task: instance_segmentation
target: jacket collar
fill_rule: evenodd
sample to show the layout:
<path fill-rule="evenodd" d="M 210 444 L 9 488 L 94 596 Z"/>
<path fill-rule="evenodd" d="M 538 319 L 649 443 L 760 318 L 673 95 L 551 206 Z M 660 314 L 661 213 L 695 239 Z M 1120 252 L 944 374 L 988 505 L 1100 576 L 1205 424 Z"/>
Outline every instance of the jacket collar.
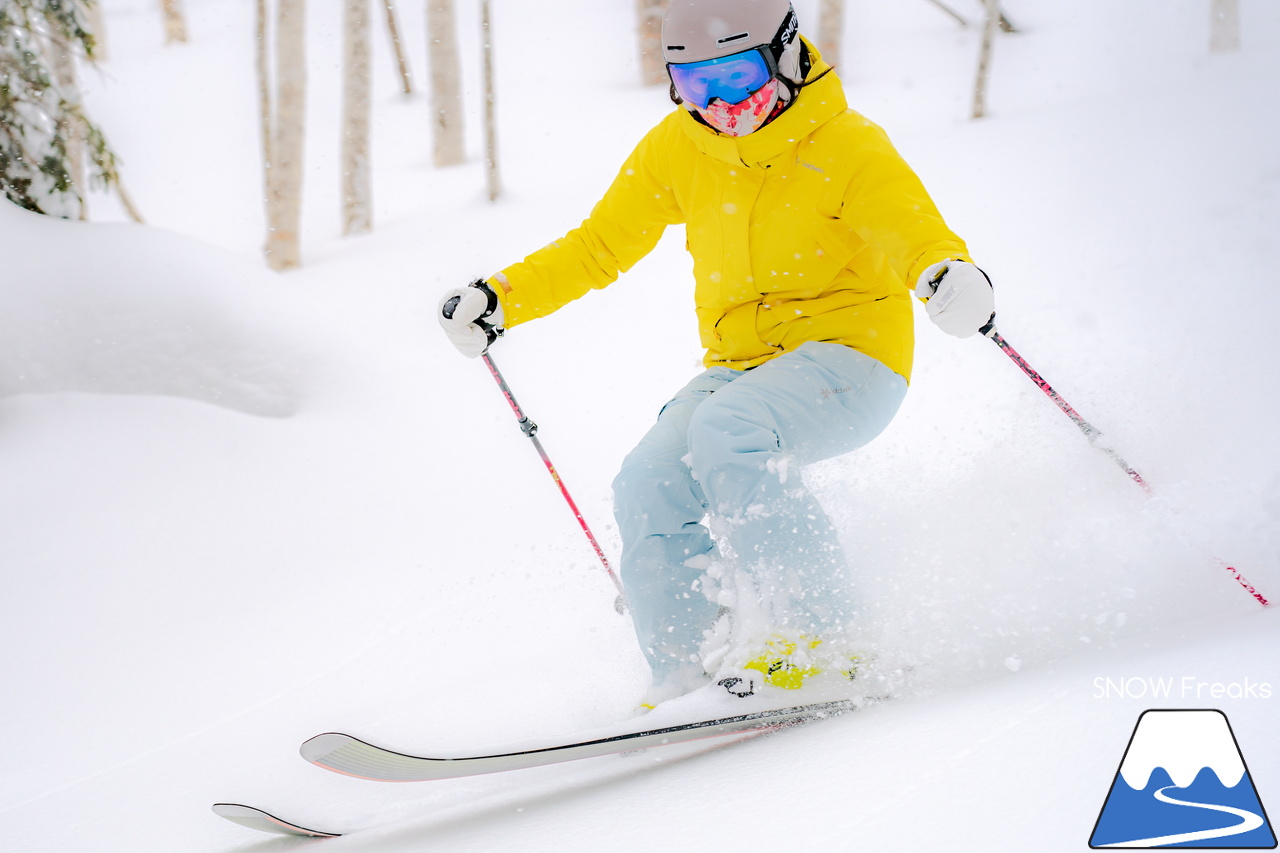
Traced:
<path fill-rule="evenodd" d="M 681 127 L 702 153 L 730 164 L 750 167 L 765 166 L 767 162 L 789 151 L 802 139 L 848 108 L 840 80 L 807 39 L 812 64 L 804 86 L 793 104 L 771 122 L 755 132 L 743 137 L 732 137 L 720 134 L 696 120 L 684 107 L 679 107 Z"/>

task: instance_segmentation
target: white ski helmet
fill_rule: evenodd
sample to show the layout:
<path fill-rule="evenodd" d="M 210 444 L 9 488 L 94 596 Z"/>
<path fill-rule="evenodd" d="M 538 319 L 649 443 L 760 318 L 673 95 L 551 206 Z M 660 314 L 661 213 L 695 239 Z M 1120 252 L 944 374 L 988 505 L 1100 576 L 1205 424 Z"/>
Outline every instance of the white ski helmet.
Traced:
<path fill-rule="evenodd" d="M 719 131 L 736 136 L 751 133 L 793 102 L 809 69 L 808 53 L 798 35 L 798 20 L 790 0 L 672 0 L 663 19 L 662 34 L 663 54 L 671 81 L 671 99 Z"/>
<path fill-rule="evenodd" d="M 776 45 L 775 61 L 780 62 L 782 49 L 794 42 L 798 33 L 798 23 L 790 0 L 671 0 L 662 23 L 663 57 L 667 63 L 684 63 L 713 59 L 755 47 Z"/>

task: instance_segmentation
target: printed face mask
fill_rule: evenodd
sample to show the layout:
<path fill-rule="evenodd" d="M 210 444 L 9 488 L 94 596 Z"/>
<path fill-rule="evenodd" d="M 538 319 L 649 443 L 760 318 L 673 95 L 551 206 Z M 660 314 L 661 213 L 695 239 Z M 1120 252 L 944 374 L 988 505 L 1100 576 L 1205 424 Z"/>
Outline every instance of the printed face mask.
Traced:
<path fill-rule="evenodd" d="M 775 77 L 744 100 L 730 105 L 717 97 L 704 107 L 696 107 L 698 113 L 711 127 L 728 136 L 739 137 L 745 136 L 760 128 L 773 111 L 779 96 L 779 82 Z"/>

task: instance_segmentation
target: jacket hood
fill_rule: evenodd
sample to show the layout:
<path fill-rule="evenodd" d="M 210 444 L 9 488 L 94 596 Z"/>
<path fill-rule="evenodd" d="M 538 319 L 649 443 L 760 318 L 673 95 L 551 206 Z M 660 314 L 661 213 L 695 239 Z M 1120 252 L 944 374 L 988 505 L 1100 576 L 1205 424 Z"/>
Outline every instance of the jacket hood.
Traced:
<path fill-rule="evenodd" d="M 824 61 L 814 45 L 801 35 L 809 51 L 811 66 L 803 87 L 792 104 L 773 121 L 751 134 L 739 138 L 720 134 L 699 122 L 689 111 L 681 107 L 679 124 L 684 133 L 690 137 L 701 152 L 727 163 L 752 167 L 763 167 L 770 161 L 792 149 L 799 141 L 848 108 L 842 85 L 831 66 Z"/>

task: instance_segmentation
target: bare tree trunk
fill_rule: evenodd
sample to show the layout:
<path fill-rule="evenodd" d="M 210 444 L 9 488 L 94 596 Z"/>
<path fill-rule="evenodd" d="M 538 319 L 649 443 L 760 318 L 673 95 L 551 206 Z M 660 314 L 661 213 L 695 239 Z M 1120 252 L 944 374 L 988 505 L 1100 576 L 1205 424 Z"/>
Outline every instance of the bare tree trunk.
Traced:
<path fill-rule="evenodd" d="M 670 0 L 636 0 L 638 28 L 639 51 L 642 79 L 644 85 L 660 85 L 668 82 L 662 50 L 661 37 L 661 28 L 662 20 Z"/>
<path fill-rule="evenodd" d="M 840 63 L 843 36 L 845 4 L 844 0 L 822 0 L 819 13 L 818 34 L 818 49 L 828 64 L 835 66 Z"/>
<path fill-rule="evenodd" d="M 299 235 L 303 167 L 306 72 L 305 67 L 305 0 L 279 0 L 276 33 L 276 90 L 274 120 L 271 135 L 271 159 L 268 171 L 268 234 L 265 250 L 269 266 L 276 270 L 290 269 L 300 265 Z"/>
<path fill-rule="evenodd" d="M 388 30 L 397 62 L 398 72 L 401 78 L 404 95 L 413 95 L 413 90 L 411 77 L 406 57 L 399 36 L 397 19 L 395 13 L 393 0 L 384 0 Z"/>
<path fill-rule="evenodd" d="M 122 180 L 117 176 L 114 185 L 119 199 L 126 213 L 133 222 L 140 224 L 144 224 L 144 220 L 138 209 L 133 201 L 131 196 L 127 191 Z"/>
<path fill-rule="evenodd" d="M 88 26 L 94 40 L 93 57 L 97 62 L 105 62 L 108 58 L 107 37 L 105 21 L 101 6 L 101 0 L 96 0 L 88 6 Z"/>
<path fill-rule="evenodd" d="M 371 95 L 369 0 L 346 0 L 344 35 L 344 67 L 343 128 L 341 148 L 343 235 L 366 233 L 372 229 L 371 169 L 370 158 Z"/>
<path fill-rule="evenodd" d="M 161 4 L 165 23 L 166 37 L 166 43 L 186 43 L 188 40 L 185 19 L 182 9 L 181 0 L 161 0 Z"/>
<path fill-rule="evenodd" d="M 274 160 L 272 138 L 274 127 L 271 92 L 272 86 L 270 68 L 269 31 L 267 0 L 256 0 L 256 49 L 255 53 L 259 95 L 260 137 L 264 168 L 264 196 L 266 200 L 268 224 L 273 223 L 275 219 L 271 188 L 273 187 L 272 170 Z"/>
<path fill-rule="evenodd" d="M 257 0 L 257 32 L 255 56 L 257 68 L 257 107 L 261 134 L 262 152 L 262 196 L 266 201 L 266 222 L 271 223 L 275 222 L 274 208 L 271 203 L 271 165 L 276 157 L 271 149 L 271 134 L 275 125 L 271 115 L 271 52 L 268 46 L 268 12 L 266 12 L 266 0 Z"/>
<path fill-rule="evenodd" d="M 1222 53 L 1238 51 L 1240 47 L 1239 0 L 1211 0 L 1211 28 L 1210 49 L 1211 53 Z"/>
<path fill-rule="evenodd" d="M 58 110 L 57 133 L 64 140 L 71 188 L 77 201 L 73 209 L 80 220 L 88 220 L 88 204 L 84 141 L 79 124 L 71 120 L 65 110 Z M 78 110 L 81 102 L 76 75 L 75 57 L 67 43 L 55 35 L 50 35 L 51 69 L 60 97 Z"/>
<path fill-rule="evenodd" d="M 495 106 L 496 97 L 492 39 L 493 35 L 490 0 L 482 0 L 483 73 L 485 97 L 484 115 L 488 197 L 491 202 L 496 200 L 501 192 L 498 158 Z"/>
<path fill-rule="evenodd" d="M 986 15 L 974 94 L 972 118 L 977 119 L 986 115 L 986 92 L 990 70 L 991 56 L 996 32 L 998 27 L 1000 15 L 998 0 L 984 0 Z"/>
<path fill-rule="evenodd" d="M 86 159 L 94 156 L 87 148 L 83 124 L 73 124 L 66 128 L 65 135 L 72 178 L 80 204 L 79 217 L 83 221 L 89 219 L 88 189 L 88 168 Z M 56 54 L 54 73 L 58 80 L 59 87 L 79 108 L 80 100 L 74 53 L 64 45 L 59 45 Z M 90 29 L 94 39 L 92 58 L 100 60 L 106 56 L 105 25 L 99 1 L 88 5 Z M 126 188 L 122 177 L 117 172 L 107 185 L 115 191 L 122 208 L 131 221 L 142 225 L 145 220 Z"/>
<path fill-rule="evenodd" d="M 465 159 L 465 150 L 461 93 L 461 74 L 453 0 L 427 0 L 427 21 L 432 87 L 432 108 L 434 116 L 434 161 L 436 166 L 460 165 Z"/>

